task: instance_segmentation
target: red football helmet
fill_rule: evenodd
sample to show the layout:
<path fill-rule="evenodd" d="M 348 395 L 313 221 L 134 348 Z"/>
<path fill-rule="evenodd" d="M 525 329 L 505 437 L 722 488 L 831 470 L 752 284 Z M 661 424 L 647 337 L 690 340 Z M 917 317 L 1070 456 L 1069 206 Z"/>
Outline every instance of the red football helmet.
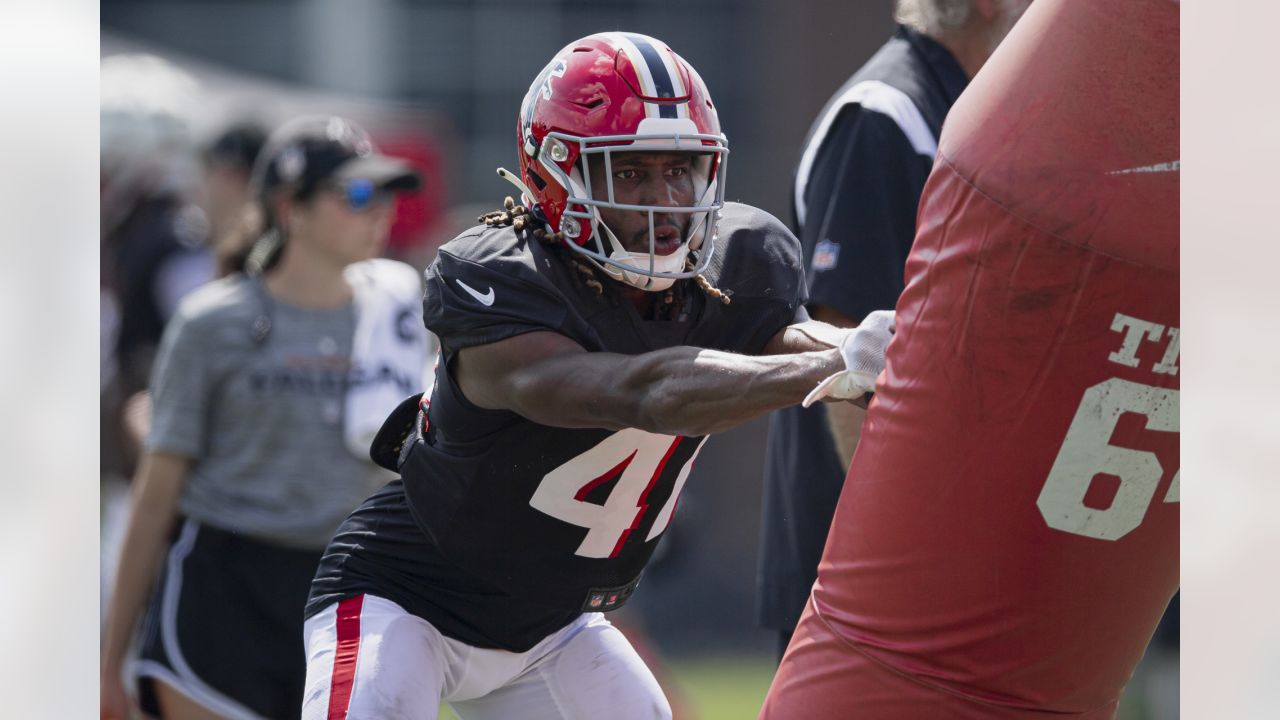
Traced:
<path fill-rule="evenodd" d="M 663 42 L 635 33 L 610 32 L 592 35 L 565 46 L 537 76 L 524 99 L 518 121 L 518 153 L 526 203 L 540 212 L 552 230 L 564 234 L 566 246 L 587 258 L 613 278 L 645 290 L 664 290 L 677 279 L 691 277 L 705 270 L 713 256 L 716 220 L 723 205 L 727 140 L 720 131 L 717 113 L 699 74 Z M 614 200 L 612 156 L 616 152 L 694 152 L 695 203 L 687 207 L 622 204 Z M 597 212 L 600 207 L 649 213 L 649 253 L 629 253 Z M 690 215 L 686 236 L 677 251 L 659 256 L 654 251 L 654 213 Z M 608 188 L 605 198 L 593 198 L 587 155 L 602 154 Z M 685 270 L 688 252 L 697 250 L 697 268 Z"/>

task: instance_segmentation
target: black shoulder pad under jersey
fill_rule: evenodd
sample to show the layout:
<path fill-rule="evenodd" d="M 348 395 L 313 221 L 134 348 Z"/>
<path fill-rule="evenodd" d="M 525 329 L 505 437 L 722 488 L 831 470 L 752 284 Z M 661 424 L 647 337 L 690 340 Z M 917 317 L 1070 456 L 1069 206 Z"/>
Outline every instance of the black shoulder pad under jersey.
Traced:
<path fill-rule="evenodd" d="M 719 222 L 716 253 L 706 274 L 708 280 L 735 299 L 754 298 L 776 300 L 795 308 L 808 300 L 799 241 L 783 223 L 767 212 L 751 206 L 738 203 L 726 203 Z"/>
<path fill-rule="evenodd" d="M 440 338 L 446 354 L 450 355 L 465 347 L 493 342 L 534 330 L 559 330 L 565 320 L 567 299 L 554 284 L 546 268 L 539 268 L 537 264 L 548 260 L 510 227 L 473 229 L 442 246 L 436 259 L 428 269 L 423 309 L 425 325 Z"/>

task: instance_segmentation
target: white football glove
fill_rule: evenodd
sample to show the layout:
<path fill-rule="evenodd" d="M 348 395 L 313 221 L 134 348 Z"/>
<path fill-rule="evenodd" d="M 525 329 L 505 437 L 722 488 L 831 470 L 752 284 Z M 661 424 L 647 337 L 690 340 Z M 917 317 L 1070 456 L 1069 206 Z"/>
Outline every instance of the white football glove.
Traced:
<path fill-rule="evenodd" d="M 846 370 L 834 374 L 826 378 L 806 396 L 802 404 L 804 408 L 825 397 L 847 400 L 854 399 L 874 390 L 876 379 L 885 367 L 885 352 L 895 330 L 895 313 L 891 310 L 871 312 L 861 324 L 847 334 L 840 346 L 840 352 L 846 364 Z"/>

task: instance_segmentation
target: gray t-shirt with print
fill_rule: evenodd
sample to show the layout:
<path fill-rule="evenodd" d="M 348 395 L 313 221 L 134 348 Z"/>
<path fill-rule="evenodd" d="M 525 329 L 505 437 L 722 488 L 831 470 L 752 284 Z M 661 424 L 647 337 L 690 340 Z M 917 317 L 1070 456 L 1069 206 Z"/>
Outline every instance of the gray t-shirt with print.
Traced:
<path fill-rule="evenodd" d="M 186 456 L 193 460 L 179 505 L 181 513 L 205 523 L 290 547 L 322 549 L 345 516 L 392 476 L 349 451 L 343 439 L 344 398 L 350 372 L 356 309 L 351 303 L 335 310 L 303 310 L 266 297 L 264 288 L 239 275 L 213 282 L 184 299 L 165 331 L 151 381 L 152 424 L 147 448 Z M 269 305 L 270 330 L 262 341 L 254 337 L 254 323 Z"/>

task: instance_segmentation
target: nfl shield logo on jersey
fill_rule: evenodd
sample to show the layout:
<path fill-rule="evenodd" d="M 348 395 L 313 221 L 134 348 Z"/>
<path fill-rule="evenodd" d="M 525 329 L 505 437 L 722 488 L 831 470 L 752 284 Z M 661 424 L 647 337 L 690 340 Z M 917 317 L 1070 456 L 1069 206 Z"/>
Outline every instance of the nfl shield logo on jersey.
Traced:
<path fill-rule="evenodd" d="M 604 593 L 592 593 L 587 606 L 592 609 L 599 609 L 604 603 Z"/>
<path fill-rule="evenodd" d="M 836 266 L 840 249 L 840 245 L 829 240 L 823 240 L 816 245 L 812 263 L 813 271 L 821 271 L 828 270 Z"/>

